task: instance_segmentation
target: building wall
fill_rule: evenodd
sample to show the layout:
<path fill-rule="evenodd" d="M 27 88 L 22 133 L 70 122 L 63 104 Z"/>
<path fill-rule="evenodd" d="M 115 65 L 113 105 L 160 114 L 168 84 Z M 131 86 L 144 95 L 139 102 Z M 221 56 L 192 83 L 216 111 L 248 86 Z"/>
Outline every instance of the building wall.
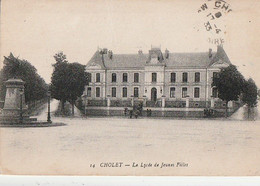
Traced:
<path fill-rule="evenodd" d="M 145 68 L 144 75 L 145 73 L 144 91 L 145 89 L 144 95 L 148 98 L 146 99 L 151 100 L 151 92 L 152 88 L 156 88 L 157 92 L 157 98 L 161 98 L 163 96 L 165 77 L 165 67 L 163 66 L 146 66 Z M 156 82 L 153 82 L 152 79 L 152 74 L 155 73 L 156 73 Z"/>
<path fill-rule="evenodd" d="M 211 99 L 212 94 L 212 90 L 213 86 L 212 88 L 213 77 L 213 73 L 216 72 L 220 72 L 220 69 L 218 68 L 209 68 L 207 71 L 207 84 L 208 90 L 207 88 L 208 99 Z"/>
<path fill-rule="evenodd" d="M 88 71 L 91 75 L 91 81 L 90 81 L 88 86 L 85 86 L 85 90 L 84 95 L 87 95 L 87 88 L 90 87 L 91 89 L 91 96 L 87 98 L 90 99 L 100 99 L 105 98 L 105 94 L 106 80 L 106 75 L 105 70 L 88 70 Z M 96 95 L 96 87 L 99 87 L 100 89 L 100 97 L 97 98 Z M 100 82 L 96 82 L 96 74 L 99 73 L 100 73 Z"/>
<path fill-rule="evenodd" d="M 149 100 L 151 100 L 151 92 L 152 88 L 157 88 L 157 99 L 161 99 L 164 94 L 166 100 L 175 101 L 183 101 L 187 99 L 182 97 L 182 88 L 185 87 L 187 88 L 187 94 L 190 100 L 195 101 L 210 101 L 212 94 L 212 89 L 211 84 L 212 82 L 213 72 L 218 72 L 220 68 L 200 69 L 193 68 L 187 69 L 170 69 L 166 67 L 162 66 L 147 66 L 143 69 L 139 70 L 132 69 L 122 70 L 108 70 L 92 69 L 88 69 L 92 76 L 91 81 L 88 86 L 86 86 L 84 94 L 87 94 L 87 88 L 91 86 L 91 97 L 88 97 L 88 99 L 94 99 L 98 100 L 105 99 L 110 96 L 112 100 L 119 99 L 126 100 L 131 98 L 134 94 L 134 88 L 138 86 L 139 92 L 139 98 L 143 98 L 145 97 Z M 182 76 L 183 72 L 188 72 L 188 81 L 184 83 L 182 80 Z M 200 91 L 199 98 L 194 98 L 194 89 L 196 86 Z M 175 97 L 171 98 L 170 95 L 170 88 L 175 86 Z M 195 83 L 195 75 L 196 71 L 200 73 L 200 81 Z M 139 73 L 139 83 L 134 82 L 134 73 Z M 171 82 L 171 74 L 172 72 L 176 73 L 176 82 Z M 157 73 L 157 82 L 152 82 L 152 73 Z M 127 98 L 123 98 L 123 87 L 127 87 Z M 116 73 L 117 77 L 117 81 L 112 83 L 112 73 Z M 96 87 L 100 87 L 100 96 L 98 99 L 96 96 Z M 112 87 L 116 87 L 116 98 L 112 97 Z M 96 74 L 100 72 L 100 82 L 96 82 Z M 127 73 L 127 82 L 123 82 L 123 73 Z"/>
<path fill-rule="evenodd" d="M 165 73 L 165 96 L 171 100 L 182 99 L 184 100 L 186 98 L 182 98 L 182 89 L 183 87 L 187 87 L 188 94 L 189 98 L 199 101 L 205 100 L 206 90 L 206 69 L 167 69 Z M 170 89 L 171 87 L 175 87 L 176 91 L 175 98 L 171 98 L 170 95 Z M 200 89 L 199 98 L 194 98 L 194 88 L 198 88 Z M 188 73 L 188 80 L 187 82 L 183 82 L 182 79 L 182 75 L 184 72 Z M 195 73 L 198 72 L 200 73 L 200 80 L 199 82 L 195 82 Z M 171 82 L 171 73 L 176 73 L 176 82 Z"/>
<path fill-rule="evenodd" d="M 110 99 L 115 99 L 120 98 L 125 99 L 127 98 L 123 98 L 123 87 L 126 87 L 127 89 L 127 97 L 129 98 L 134 95 L 134 88 L 137 87 L 138 87 L 139 91 L 139 97 L 141 97 L 143 96 L 144 88 L 143 90 L 144 80 L 144 75 L 143 71 L 139 70 L 108 70 L 107 73 L 107 95 L 108 95 L 112 98 Z M 139 75 L 139 82 L 134 82 L 134 73 L 138 73 Z M 116 89 L 116 98 L 111 97 L 112 95 L 112 87 L 115 87 Z M 117 81 L 116 82 L 112 82 L 112 73 L 116 73 L 117 79 Z M 127 82 L 123 82 L 123 73 L 127 73 Z"/>

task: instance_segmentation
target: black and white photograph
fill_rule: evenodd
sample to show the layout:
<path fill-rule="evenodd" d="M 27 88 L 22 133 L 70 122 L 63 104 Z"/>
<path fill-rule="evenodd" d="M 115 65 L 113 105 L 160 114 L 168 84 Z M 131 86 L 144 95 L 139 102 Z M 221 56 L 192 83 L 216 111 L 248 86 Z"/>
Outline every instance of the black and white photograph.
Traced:
<path fill-rule="evenodd" d="M 82 176 L 260 176 L 260 116 L 259 112 L 260 80 L 260 43 L 259 32 L 260 2 L 256 0 L 128 0 L 18 0 L 1 0 L 0 102 L 0 174 L 7 175 Z"/>

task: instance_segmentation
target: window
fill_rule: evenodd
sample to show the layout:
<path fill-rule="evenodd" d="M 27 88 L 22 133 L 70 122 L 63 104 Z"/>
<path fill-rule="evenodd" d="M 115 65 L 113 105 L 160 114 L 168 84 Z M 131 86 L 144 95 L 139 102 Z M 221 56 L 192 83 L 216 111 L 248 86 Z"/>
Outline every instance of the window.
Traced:
<path fill-rule="evenodd" d="M 139 97 L 139 91 L 138 87 L 135 87 L 134 90 L 134 97 Z"/>
<path fill-rule="evenodd" d="M 186 98 L 187 96 L 187 87 L 183 87 L 182 90 L 182 98 Z"/>
<path fill-rule="evenodd" d="M 114 87 L 112 87 L 112 97 L 116 97 L 116 88 Z"/>
<path fill-rule="evenodd" d="M 100 82 L 100 73 L 96 73 L 96 82 Z"/>
<path fill-rule="evenodd" d="M 200 82 L 200 74 L 201 73 L 197 72 L 195 74 L 195 82 Z"/>
<path fill-rule="evenodd" d="M 217 88 L 215 87 L 213 88 L 212 89 L 212 96 L 213 98 L 217 98 L 218 96 Z"/>
<path fill-rule="evenodd" d="M 134 73 L 134 82 L 137 83 L 139 82 L 139 73 Z"/>
<path fill-rule="evenodd" d="M 116 78 L 116 73 L 112 73 L 112 82 L 116 82 L 117 76 Z"/>
<path fill-rule="evenodd" d="M 87 97 L 91 97 L 91 87 L 88 87 L 87 90 Z"/>
<path fill-rule="evenodd" d="M 123 73 L 123 82 L 127 82 L 128 80 L 128 78 L 127 73 Z"/>
<path fill-rule="evenodd" d="M 89 82 L 93 81 L 92 80 L 92 74 L 90 73 L 88 73 Z"/>
<path fill-rule="evenodd" d="M 217 77 L 218 76 L 218 72 L 213 72 L 213 79 Z"/>
<path fill-rule="evenodd" d="M 96 97 L 100 97 L 100 87 L 96 87 Z"/>
<path fill-rule="evenodd" d="M 175 97 L 175 87 L 171 87 L 170 90 L 170 97 L 173 98 Z"/>
<path fill-rule="evenodd" d="M 171 73 L 171 81 L 172 83 L 176 82 L 176 73 Z"/>
<path fill-rule="evenodd" d="M 184 72 L 182 76 L 182 81 L 184 82 L 188 82 L 188 73 L 186 72 Z"/>
<path fill-rule="evenodd" d="M 157 82 L 157 73 L 152 73 L 152 82 Z"/>
<path fill-rule="evenodd" d="M 123 95 L 121 96 L 126 97 L 127 97 L 127 88 L 125 87 L 123 87 Z"/>
<path fill-rule="evenodd" d="M 196 87 L 195 89 L 194 87 L 194 98 L 199 98 L 200 96 L 200 88 Z"/>

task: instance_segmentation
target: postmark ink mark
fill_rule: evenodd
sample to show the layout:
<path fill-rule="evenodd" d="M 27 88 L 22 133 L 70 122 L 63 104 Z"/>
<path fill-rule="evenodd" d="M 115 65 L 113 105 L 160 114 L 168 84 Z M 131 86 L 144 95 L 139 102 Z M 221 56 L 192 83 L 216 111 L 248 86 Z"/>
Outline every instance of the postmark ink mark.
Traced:
<path fill-rule="evenodd" d="M 204 23 L 203 24 L 204 27 L 207 32 L 211 33 L 211 38 L 208 38 L 208 42 L 213 44 L 217 44 L 218 43 L 222 44 L 224 43 L 224 39 L 222 38 L 220 34 L 225 34 L 226 32 L 225 27 L 226 27 L 225 23 L 224 26 L 221 21 L 221 19 L 225 16 L 226 16 L 232 11 L 231 6 L 229 3 L 223 0 L 208 0 L 199 6 L 198 13 L 203 16 Z"/>

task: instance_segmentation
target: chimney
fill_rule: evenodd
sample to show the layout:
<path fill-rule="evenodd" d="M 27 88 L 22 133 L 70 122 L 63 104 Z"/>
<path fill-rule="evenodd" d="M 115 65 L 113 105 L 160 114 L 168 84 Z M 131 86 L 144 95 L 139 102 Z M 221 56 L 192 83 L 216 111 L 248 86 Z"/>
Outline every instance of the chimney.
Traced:
<path fill-rule="evenodd" d="M 142 50 L 140 49 L 138 52 L 139 55 L 143 54 Z"/>
<path fill-rule="evenodd" d="M 209 53 L 208 54 L 210 59 L 212 56 L 212 50 L 213 49 L 209 48 Z"/>
<path fill-rule="evenodd" d="M 112 50 L 109 50 L 108 52 L 108 56 L 112 61 L 113 54 Z"/>
<path fill-rule="evenodd" d="M 169 57 L 169 51 L 166 47 L 165 54 L 165 58 L 168 59 Z"/>
<path fill-rule="evenodd" d="M 103 54 L 107 54 L 107 48 L 103 48 Z"/>
<path fill-rule="evenodd" d="M 217 53 L 223 50 L 223 44 L 221 44 L 217 46 Z"/>

